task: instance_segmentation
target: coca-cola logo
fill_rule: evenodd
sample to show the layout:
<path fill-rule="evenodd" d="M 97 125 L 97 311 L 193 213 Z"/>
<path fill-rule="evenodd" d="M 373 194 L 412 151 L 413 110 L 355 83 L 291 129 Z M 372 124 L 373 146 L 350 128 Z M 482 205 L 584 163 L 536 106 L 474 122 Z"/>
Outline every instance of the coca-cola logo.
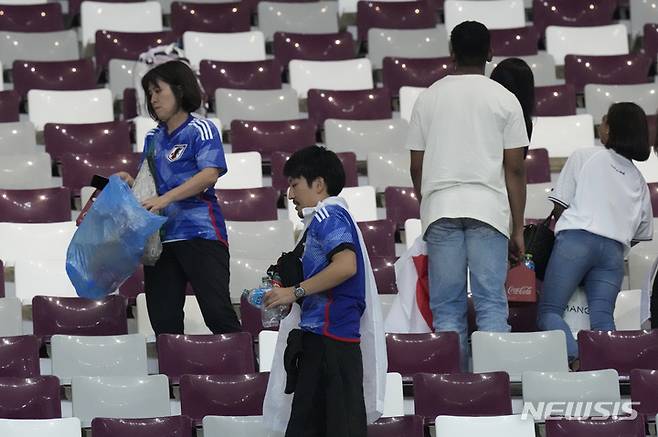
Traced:
<path fill-rule="evenodd" d="M 507 292 L 507 294 L 514 295 L 531 295 L 533 292 L 533 288 L 530 286 L 523 286 L 521 287 L 508 287 Z"/>

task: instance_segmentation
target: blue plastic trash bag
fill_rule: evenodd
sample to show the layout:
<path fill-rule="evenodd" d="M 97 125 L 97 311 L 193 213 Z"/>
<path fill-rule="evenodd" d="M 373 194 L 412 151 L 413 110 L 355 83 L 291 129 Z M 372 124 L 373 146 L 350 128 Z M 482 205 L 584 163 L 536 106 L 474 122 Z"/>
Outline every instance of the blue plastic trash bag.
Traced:
<path fill-rule="evenodd" d="M 66 271 L 79 297 L 99 299 L 116 290 L 138 267 L 147 239 L 163 225 L 167 219 L 149 212 L 140 205 L 127 184 L 117 176 L 111 176 L 108 184 L 100 194 L 75 233 L 67 250 Z"/>

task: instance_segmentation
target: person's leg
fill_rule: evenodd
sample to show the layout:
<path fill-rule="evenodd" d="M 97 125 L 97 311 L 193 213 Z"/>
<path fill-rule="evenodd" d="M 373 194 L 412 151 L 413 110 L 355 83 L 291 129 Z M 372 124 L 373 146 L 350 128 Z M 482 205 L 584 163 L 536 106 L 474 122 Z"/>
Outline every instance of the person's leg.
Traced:
<path fill-rule="evenodd" d="M 158 260 L 154 266 L 144 266 L 144 284 L 147 307 L 151 324 L 156 336 L 163 333 L 174 334 L 184 334 L 184 314 L 183 310 L 185 299 L 185 289 L 187 280 L 183 271 L 175 256 L 178 242 L 163 243 L 163 250 Z"/>
<path fill-rule="evenodd" d="M 596 264 L 587 274 L 585 280 L 585 288 L 588 303 L 591 329 L 605 331 L 615 330 L 614 318 L 613 316 L 617 295 L 621 289 L 624 273 L 623 245 L 616 241 L 602 237 L 596 237 L 599 241 L 598 259 Z"/>
<path fill-rule="evenodd" d="M 429 285 L 430 293 L 430 307 L 432 311 L 434 328 L 436 332 L 445 331 L 456 331 L 460 337 L 462 365 L 464 369 L 468 364 L 467 291 L 466 249 L 462 224 L 462 219 L 440 219 L 431 224 L 428 228 L 424 237 L 427 244 Z"/>
<path fill-rule="evenodd" d="M 229 255 L 228 248 L 219 242 L 214 240 L 195 239 L 181 242 L 181 250 L 177 252 L 177 258 L 182 266 L 186 276 L 191 284 L 198 301 L 205 323 L 214 334 L 221 334 L 241 331 L 241 327 L 236 313 L 233 308 L 230 298 L 229 283 Z"/>
<path fill-rule="evenodd" d="M 465 237 L 468 268 L 470 269 L 471 290 L 475 309 L 477 326 L 479 331 L 500 332 L 510 332 L 510 327 L 507 321 L 508 317 L 508 305 L 505 285 L 508 263 L 508 240 L 504 235 L 488 224 L 474 219 L 465 219 Z"/>
<path fill-rule="evenodd" d="M 538 305 L 538 317 L 537 324 L 540 330 L 561 330 L 565 333 L 569 358 L 574 359 L 578 357 L 578 347 L 570 328 L 563 318 L 564 312 L 571 297 L 591 267 L 592 251 L 597 249 L 590 247 L 591 241 L 589 232 L 577 230 L 567 230 L 558 233 L 548 264 Z"/>

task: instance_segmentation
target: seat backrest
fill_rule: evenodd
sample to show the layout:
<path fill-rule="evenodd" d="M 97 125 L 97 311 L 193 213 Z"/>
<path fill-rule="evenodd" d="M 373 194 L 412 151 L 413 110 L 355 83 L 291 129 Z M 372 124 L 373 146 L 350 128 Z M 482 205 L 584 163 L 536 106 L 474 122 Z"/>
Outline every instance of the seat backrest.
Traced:
<path fill-rule="evenodd" d="M 230 124 L 232 153 L 255 151 L 259 152 L 264 160 L 270 160 L 271 153 L 279 151 L 292 153 L 302 148 L 315 144 L 316 137 L 315 125 L 307 119 L 296 119 L 281 121 L 257 121 L 235 120 Z"/>
<path fill-rule="evenodd" d="M 14 89 L 24 98 L 30 89 L 54 90 L 79 90 L 92 89 L 96 87 L 97 80 L 94 65 L 92 59 L 81 59 L 83 60 L 65 61 L 32 61 L 18 60 L 14 61 L 13 66 Z"/>
<path fill-rule="evenodd" d="M 259 29 L 264 33 L 266 41 L 272 41 L 275 32 L 285 32 L 309 34 L 327 34 L 339 32 L 337 2 L 331 1 L 322 1 L 306 3 L 286 3 L 266 1 L 258 2 Z"/>
<path fill-rule="evenodd" d="M 386 334 L 388 362 L 388 371 L 397 372 L 408 379 L 417 373 L 452 373 L 460 371 L 459 337 L 455 332 L 441 332 L 439 333 L 413 334 L 398 334 L 390 333 Z"/>
<path fill-rule="evenodd" d="M 0 160 L 0 189 L 40 189 L 53 187 L 54 185 L 51 174 L 51 159 L 49 154 L 42 152 L 37 152 L 33 154 L 20 154 L 4 156 Z"/>
<path fill-rule="evenodd" d="M 407 219 L 405 222 L 405 243 L 408 250 L 414 244 L 417 239 L 422 233 L 422 225 L 420 219 Z"/>
<path fill-rule="evenodd" d="M 412 114 L 414 105 L 418 97 L 421 93 L 428 88 L 416 87 L 404 86 L 400 88 L 399 96 L 400 98 L 400 117 L 408 122 L 410 121 Z"/>
<path fill-rule="evenodd" d="M 286 88 L 279 90 L 245 90 L 217 89 L 215 93 L 215 99 L 216 111 L 219 118 L 225 125 L 229 125 L 234 120 L 273 121 L 281 121 L 299 118 L 300 115 L 296 91 L 291 88 Z"/>
<path fill-rule="evenodd" d="M 527 184 L 543 183 L 547 183 L 551 181 L 550 166 L 549 155 L 547 150 L 543 148 L 536 148 L 532 149 L 529 149 L 525 160 Z"/>
<path fill-rule="evenodd" d="M 633 102 L 639 105 L 648 114 L 655 114 L 658 110 L 658 84 L 652 83 L 646 84 L 618 85 L 605 85 L 593 84 L 585 85 L 585 99 L 587 112 L 593 116 L 594 124 L 599 124 L 611 105 L 616 102 Z"/>
<path fill-rule="evenodd" d="M 56 242 L 58 245 L 46 249 L 44 249 L 44 256 L 52 254 L 53 258 L 40 260 L 32 258 L 27 259 L 25 258 L 18 259 L 15 263 L 15 288 L 16 296 L 22 301 L 24 305 L 29 305 L 34 297 L 38 295 L 45 295 L 57 297 L 76 297 L 77 293 L 68 276 L 65 269 L 65 259 L 58 257 L 65 252 L 68 245 L 64 246 L 59 245 L 61 240 Z M 66 233 L 63 237 L 67 237 Z"/>
<path fill-rule="evenodd" d="M 184 332 L 188 335 L 207 335 L 213 333 L 206 327 L 196 296 L 186 294 L 184 308 Z M 136 308 L 137 332 L 145 336 L 149 342 L 155 341 L 155 334 L 152 328 L 149 316 L 146 301 L 145 293 L 139 293 L 136 298 Z"/>
<path fill-rule="evenodd" d="M 621 55 L 629 53 L 629 46 L 627 34 L 627 27 L 623 24 L 613 24 L 602 26 L 580 27 L 548 26 L 546 30 L 546 48 L 548 53 L 553 56 L 556 66 L 564 65 L 565 56 L 569 54 L 576 55 Z"/>
<path fill-rule="evenodd" d="M 614 369 L 623 377 L 629 376 L 632 369 L 652 369 L 658 357 L 658 347 L 656 341 L 658 330 L 648 331 L 591 331 L 581 330 L 578 334 L 578 343 L 582 370 Z"/>
<path fill-rule="evenodd" d="M 573 55 L 567 55 L 565 59 L 564 74 L 566 82 L 573 84 L 577 93 L 582 93 L 585 85 L 590 84 L 611 84 L 615 85 L 634 84 L 646 84 L 649 80 L 649 71 L 653 62 L 650 58 L 641 53 L 626 55 L 599 55 L 595 56 Z"/>
<path fill-rule="evenodd" d="M 398 228 L 405 228 L 405 222 L 409 219 L 413 219 L 420 218 L 420 205 L 413 188 L 407 187 L 394 187 L 388 186 L 384 192 L 387 218 L 395 222 Z"/>
<path fill-rule="evenodd" d="M 370 437 L 396 437 L 400 436 L 411 437 L 424 437 L 424 426 L 423 419 L 417 415 L 405 415 L 397 417 L 382 418 L 373 423 L 368 425 L 367 435 Z"/>
<path fill-rule="evenodd" d="M 370 261 L 381 302 L 385 294 L 394 297 L 398 293 L 395 274 L 395 269 L 394 265 L 397 259 L 395 256 L 371 256 Z M 382 307 L 384 306 L 384 302 L 382 301 Z"/>
<path fill-rule="evenodd" d="M 66 260 L 66 252 L 72 237 L 77 229 L 74 220 L 69 222 L 34 224 L 0 223 L 0 239 L 3 243 L 0 247 L 0 258 L 8 265 L 13 265 L 18 261 L 29 261 L 34 260 L 34 249 L 39 248 L 39 256 L 45 259 Z M 64 269 L 63 263 L 60 269 Z"/>
<path fill-rule="evenodd" d="M 149 1 L 134 3 L 106 3 L 91 1 L 84 1 L 81 5 L 80 12 L 81 34 L 83 46 L 94 43 L 96 32 L 101 29 L 113 31 L 132 32 L 158 32 L 163 30 L 161 6 L 158 1 Z"/>
<path fill-rule="evenodd" d="M 6 437 L 33 437 L 47 435 L 50 437 L 80 437 L 81 421 L 76 417 L 70 417 L 68 418 L 61 418 L 40 420 L 10 419 L 0 419 L 0 434 Z"/>
<path fill-rule="evenodd" d="M 546 437 L 561 437 L 593 435 L 600 437 L 615 437 L 619 436 L 638 437 L 643 437 L 645 434 L 645 422 L 642 416 L 639 416 L 634 419 L 622 416 L 623 417 L 612 417 L 603 420 L 599 417 L 591 419 L 574 419 L 552 420 L 546 422 Z"/>
<path fill-rule="evenodd" d="M 654 416 L 658 411 L 658 400 L 655 395 L 658 388 L 658 371 L 650 369 L 633 369 L 630 373 L 630 379 L 631 401 L 635 403 L 635 409 L 640 413 L 647 416 Z"/>
<path fill-rule="evenodd" d="M 436 26 L 437 20 L 436 11 L 433 4 L 427 2 L 417 1 L 392 2 L 388 1 L 366 1 L 361 3 L 357 3 L 357 18 L 356 16 L 358 36 L 361 41 L 367 39 L 369 29 L 376 28 L 411 29 L 428 28 L 432 28 Z"/>
<path fill-rule="evenodd" d="M 71 193 L 67 188 L 61 187 L 30 190 L 4 190 L 0 189 L 0 222 L 29 223 L 40 223 L 63 222 L 71 219 Z"/>
<path fill-rule="evenodd" d="M 164 437 L 189 437 L 195 434 L 191 419 L 185 416 L 175 416 L 151 418 L 139 419 L 94 418 L 91 424 L 91 431 L 94 437 L 102 437 L 131 436 L 135 437 L 153 435 Z"/>
<path fill-rule="evenodd" d="M 152 48 L 163 45 L 167 45 L 176 42 L 178 38 L 172 31 L 146 32 L 127 32 L 104 30 L 97 30 L 95 36 L 95 40 L 94 51 L 96 64 L 99 69 L 106 69 L 110 60 L 114 59 L 129 60 L 136 61 L 141 53 L 145 52 Z"/>
<path fill-rule="evenodd" d="M 0 377 L 0 416 L 4 419 L 53 419 L 62 417 L 60 398 L 60 383 L 57 377 L 50 375 L 46 376 L 35 376 L 28 378 L 6 377 Z"/>
<path fill-rule="evenodd" d="M 297 91 L 299 98 L 306 98 L 309 89 L 337 90 L 355 90 L 372 89 L 374 85 L 370 61 L 364 58 L 334 61 L 321 61 L 293 60 L 289 62 L 290 86 Z"/>
<path fill-rule="evenodd" d="M 24 120 L 23 122 L 4 122 L 0 123 L 0 156 L 19 154 L 33 154 L 37 152 L 36 141 L 36 134 L 33 124 Z"/>
<path fill-rule="evenodd" d="M 186 55 L 193 67 L 198 68 L 200 61 L 204 59 L 224 61 L 254 61 L 266 59 L 265 50 L 265 42 L 263 33 L 259 31 L 254 31 L 227 33 L 212 33 L 188 31 L 183 34 L 183 45 Z"/>
<path fill-rule="evenodd" d="M 278 338 L 278 331 L 264 330 L 261 330 L 258 335 L 259 372 L 267 372 L 271 371 L 273 359 L 274 359 L 275 349 Z"/>
<path fill-rule="evenodd" d="M 10 377 L 27 378 L 40 375 L 39 351 L 41 344 L 38 338 L 32 335 L 20 335 L 14 336 L 2 337 L 0 343 L 0 373 L 0 377 Z"/>
<path fill-rule="evenodd" d="M 375 191 L 374 186 L 360 186 L 356 187 L 346 187 L 339 194 L 347 203 L 349 211 L 357 222 L 377 220 L 377 213 Z"/>
<path fill-rule="evenodd" d="M 538 53 L 538 44 L 540 36 L 534 26 L 526 26 L 526 27 L 506 29 L 494 29 L 490 30 L 491 46 L 493 55 L 498 56 L 508 56 L 513 57 L 535 55 Z"/>
<path fill-rule="evenodd" d="M 142 153 L 97 153 L 93 154 L 89 153 L 66 153 L 61 156 L 62 169 L 61 170 L 63 185 L 71 189 L 74 195 L 78 194 L 83 186 L 88 186 L 94 175 L 98 175 L 108 177 L 120 171 L 125 171 L 132 175 L 136 175 L 142 160 Z"/>
<path fill-rule="evenodd" d="M 367 160 L 367 168 L 369 184 L 375 187 L 378 192 L 384 192 L 388 186 L 413 187 L 410 170 L 410 154 L 401 151 L 396 153 L 368 153 Z"/>
<path fill-rule="evenodd" d="M 577 114 L 579 115 L 556 117 L 535 117 L 533 132 L 530 144 L 532 148 L 542 147 L 547 149 L 550 157 L 567 157 L 576 149 L 582 147 L 595 146 L 594 135 L 594 123 L 591 114 Z"/>
<path fill-rule="evenodd" d="M 523 371 L 531 370 L 549 372 L 554 371 L 559 372 L 568 371 L 568 365 L 565 336 L 563 331 L 551 331 L 527 333 L 496 333 L 477 331 L 471 337 L 473 352 L 473 372 L 478 373 L 496 371 L 505 371 L 509 374 L 512 381 L 521 381 Z"/>
<path fill-rule="evenodd" d="M 447 57 L 429 58 L 415 58 L 386 56 L 382 61 L 382 77 L 383 85 L 388 88 L 394 96 L 398 96 L 400 87 L 404 86 L 421 87 L 428 87 L 438 80 L 444 77 L 450 73 L 454 67 L 451 58 Z"/>
<path fill-rule="evenodd" d="M 29 118 L 37 130 L 42 131 L 46 123 L 85 123 L 108 122 L 114 120 L 112 93 L 109 89 L 99 89 L 76 91 L 60 91 L 38 90 L 33 89 L 28 92 L 27 96 L 29 111 Z M 83 5 L 89 3 L 83 1 Z"/>
<path fill-rule="evenodd" d="M 532 3 L 533 15 L 533 23 L 540 35 L 543 35 L 548 25 L 565 26 L 599 26 L 612 24 L 613 16 L 618 5 L 617 0 L 601 0 L 594 3 L 583 0 L 534 0 Z"/>
<path fill-rule="evenodd" d="M 396 226 L 392 221 L 385 219 L 383 220 L 367 221 L 359 222 L 358 227 L 360 228 L 368 253 L 372 257 L 380 256 L 391 257 L 395 257 L 395 236 Z"/>
<path fill-rule="evenodd" d="M 269 221 L 278 219 L 277 202 L 279 195 L 275 189 L 271 187 L 263 187 L 259 188 L 222 190 L 216 190 L 216 194 L 225 220 L 234 221 Z"/>
<path fill-rule="evenodd" d="M 8 67 L 12 65 L 15 60 L 22 59 L 27 59 L 33 61 L 59 61 L 74 60 L 79 58 L 79 51 L 77 35 L 75 30 L 64 30 L 60 31 L 31 33 L 27 32 L 14 32 L 4 31 L 0 32 L 0 61 Z"/>
<path fill-rule="evenodd" d="M 72 398 L 72 411 L 74 416 L 80 418 L 83 427 L 90 427 L 92 420 L 97 417 L 132 419 L 130 418 L 148 418 L 172 415 L 169 400 L 169 384 L 166 375 L 151 375 L 147 376 L 117 376 L 95 377 L 74 377 L 71 382 Z"/>
<path fill-rule="evenodd" d="M 244 4 L 238 2 L 230 3 L 193 3 L 175 1 L 171 4 L 171 26 L 174 33 L 180 35 L 187 31 L 227 33 L 232 32 L 246 32 L 250 30 L 250 12 L 249 7 Z"/>
<path fill-rule="evenodd" d="M 268 431 L 263 422 L 262 416 L 219 416 L 209 415 L 204 417 L 202 422 L 203 426 L 203 433 L 204 437 L 222 437 L 226 436 L 241 437 L 245 437 L 267 435 Z"/>
<path fill-rule="evenodd" d="M 309 119 L 320 128 L 326 119 L 352 120 L 379 120 L 392 118 L 391 97 L 389 90 L 385 88 L 374 88 L 376 89 L 352 90 L 329 90 L 311 89 L 308 93 L 308 105 Z"/>
<path fill-rule="evenodd" d="M 277 259 L 282 252 L 291 250 L 294 246 L 292 224 L 287 220 L 278 220 L 274 221 L 244 222 L 226 222 L 229 241 L 231 241 L 231 252 L 233 256 L 249 258 L 256 258 L 267 259 L 271 261 Z"/>
<path fill-rule="evenodd" d="M 645 179 L 646 183 L 658 182 L 658 156 L 652 152 L 649 157 L 646 161 L 634 161 L 634 163 L 640 171 Z"/>
<path fill-rule="evenodd" d="M 547 53 L 542 51 L 536 55 L 524 56 L 517 56 L 529 65 L 533 73 L 535 86 L 546 86 L 559 84 L 563 82 L 556 77 L 555 61 L 552 56 Z M 492 59 L 492 61 L 487 63 L 485 67 L 485 75 L 490 76 L 492 70 L 506 57 L 502 56 L 497 56 Z"/>
<path fill-rule="evenodd" d="M 218 179 L 215 185 L 215 189 L 237 189 L 258 188 L 263 186 L 262 167 L 262 161 L 260 153 L 256 152 L 245 152 L 241 153 L 227 153 L 225 156 L 228 171 Z"/>
<path fill-rule="evenodd" d="M 64 22 L 61 5 L 57 3 L 45 3 L 36 5 L 20 4 L 12 5 L 8 4 L 1 6 L 3 12 L 0 16 L 0 30 L 6 31 L 23 32 L 41 32 L 58 31 L 64 29 Z"/>
<path fill-rule="evenodd" d="M 22 322 L 22 304 L 19 298 L 12 297 L 0 297 L 0 337 L 15 336 L 23 335 Z M 4 267 L 0 264 L 0 268 Z"/>
<path fill-rule="evenodd" d="M 555 116 L 576 115 L 576 93 L 574 85 L 569 83 L 562 85 L 554 85 L 535 87 L 535 111 L 534 116 Z"/>
<path fill-rule="evenodd" d="M 435 437 L 446 437 L 458 435 L 486 435 L 489 437 L 535 437 L 535 431 L 534 421 L 530 418 L 523 419 L 521 415 L 511 415 L 507 416 L 471 417 L 438 416 L 435 421 L 437 432 Z"/>
<path fill-rule="evenodd" d="M 392 153 L 404 151 L 404 146 L 408 129 L 408 122 L 401 119 L 367 120 L 349 120 L 327 119 L 324 123 L 325 141 L 326 147 L 335 152 L 355 152 L 358 161 L 366 159 L 369 153 Z"/>
<path fill-rule="evenodd" d="M 243 301 L 241 296 L 244 289 L 251 289 L 257 287 L 261 284 L 261 278 L 267 276 L 266 272 L 268 268 L 272 263 L 274 259 L 262 259 L 255 257 L 235 256 L 231 256 L 230 263 L 230 270 L 231 274 L 230 285 L 230 295 L 233 303 L 240 303 L 243 329 L 251 333 L 254 338 L 258 337 L 258 332 L 263 329 L 261 321 L 261 314 L 260 310 Z"/>
<path fill-rule="evenodd" d="M 236 62 L 203 60 L 200 64 L 200 79 L 205 92 L 209 95 L 214 95 L 217 88 L 240 89 L 281 89 L 282 85 L 281 79 L 282 67 L 276 59 L 270 59 L 259 61 L 244 61 Z"/>
<path fill-rule="evenodd" d="M 318 34 L 306 33 L 277 32 L 274 34 L 272 47 L 274 55 L 281 63 L 287 69 L 289 61 L 293 59 L 312 60 L 341 60 L 354 58 L 356 54 L 356 49 L 354 39 L 351 33 L 344 31 L 343 32 Z"/>
<path fill-rule="evenodd" d="M 444 5 L 444 9 L 446 28 L 449 35 L 452 32 L 453 28 L 465 21 L 477 21 L 483 24 L 489 29 L 494 29 L 517 28 L 525 26 L 525 10 L 523 1 L 517 0 L 496 0 L 483 2 L 479 1 L 445 0 Z"/>
<path fill-rule="evenodd" d="M 103 154 L 114 153 L 119 154 L 132 153 L 132 147 L 130 139 L 130 124 L 125 121 L 111 121 L 109 122 L 81 124 L 48 123 L 44 127 L 44 139 L 46 150 L 51 155 L 52 159 L 59 162 L 65 153 L 86 154 Z"/>
<path fill-rule="evenodd" d="M 447 35 L 443 24 L 439 26 L 427 29 L 387 29 L 373 28 L 368 31 L 368 58 L 372 63 L 372 68 L 377 70 L 382 68 L 384 57 L 432 58 L 449 57 L 449 48 Z"/>

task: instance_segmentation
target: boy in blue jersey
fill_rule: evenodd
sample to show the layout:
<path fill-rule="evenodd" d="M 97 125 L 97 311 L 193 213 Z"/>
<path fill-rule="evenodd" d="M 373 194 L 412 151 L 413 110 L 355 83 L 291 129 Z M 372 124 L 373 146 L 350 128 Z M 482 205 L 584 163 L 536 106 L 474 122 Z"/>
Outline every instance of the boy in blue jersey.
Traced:
<path fill-rule="evenodd" d="M 366 277 L 366 265 L 356 226 L 347 210 L 346 202 L 337 196 L 345 185 L 344 169 L 336 154 L 321 147 L 313 146 L 294 153 L 284 167 L 284 174 L 288 177 L 289 187 L 288 198 L 292 200 L 299 215 L 307 221 L 305 246 L 302 259 L 304 280 L 293 287 L 277 288 L 266 295 L 266 304 L 270 307 L 298 302 L 301 307 L 301 327 L 300 355 L 291 413 L 285 437 L 366 437 L 366 414 L 363 390 L 363 368 L 360 344 L 360 321 L 365 309 Z"/>

